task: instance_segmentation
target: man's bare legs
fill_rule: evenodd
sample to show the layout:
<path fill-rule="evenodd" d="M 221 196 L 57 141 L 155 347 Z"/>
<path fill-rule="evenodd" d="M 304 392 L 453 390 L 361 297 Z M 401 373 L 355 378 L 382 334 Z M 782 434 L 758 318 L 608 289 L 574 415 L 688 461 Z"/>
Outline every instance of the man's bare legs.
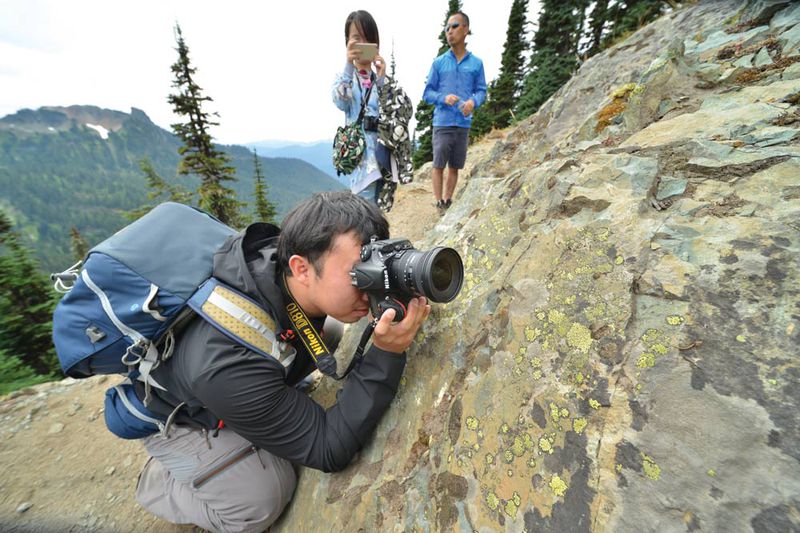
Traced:
<path fill-rule="evenodd" d="M 433 191 L 437 205 L 439 204 L 442 199 L 443 170 L 445 170 L 441 168 L 432 168 L 432 183 Z"/>
<path fill-rule="evenodd" d="M 445 181 L 445 190 L 442 199 L 449 205 L 453 195 L 458 179 L 459 169 L 456 169 L 448 167 L 447 179 Z"/>

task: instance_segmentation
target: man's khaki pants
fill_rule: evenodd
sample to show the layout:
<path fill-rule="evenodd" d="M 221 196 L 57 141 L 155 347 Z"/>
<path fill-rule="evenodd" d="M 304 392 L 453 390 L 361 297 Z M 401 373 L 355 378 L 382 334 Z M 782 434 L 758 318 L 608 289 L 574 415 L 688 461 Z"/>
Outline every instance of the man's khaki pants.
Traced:
<path fill-rule="evenodd" d="M 290 462 L 258 449 L 231 430 L 222 429 L 216 437 L 186 427 L 173 427 L 167 440 L 156 435 L 144 439 L 144 444 L 151 457 L 140 475 L 136 491 L 136 500 L 152 514 L 176 524 L 193 524 L 212 531 L 229 532 L 262 531 L 275 522 L 291 498 L 296 485 L 296 474 Z"/>

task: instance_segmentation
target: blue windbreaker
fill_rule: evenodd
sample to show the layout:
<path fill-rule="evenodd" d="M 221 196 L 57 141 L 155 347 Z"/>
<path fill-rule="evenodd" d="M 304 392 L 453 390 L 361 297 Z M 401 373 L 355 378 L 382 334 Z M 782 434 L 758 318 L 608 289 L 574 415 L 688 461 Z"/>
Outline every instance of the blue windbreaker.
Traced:
<path fill-rule="evenodd" d="M 456 127 L 471 128 L 472 114 L 465 118 L 459 108 L 459 104 L 469 99 L 473 100 L 475 110 L 484 103 L 486 96 L 486 85 L 483 62 L 476 56 L 469 51 L 459 63 L 451 49 L 434 59 L 428 76 L 423 96 L 426 103 L 435 104 L 433 127 Z M 454 105 L 445 105 L 445 97 L 449 94 L 456 94 L 460 100 Z"/>

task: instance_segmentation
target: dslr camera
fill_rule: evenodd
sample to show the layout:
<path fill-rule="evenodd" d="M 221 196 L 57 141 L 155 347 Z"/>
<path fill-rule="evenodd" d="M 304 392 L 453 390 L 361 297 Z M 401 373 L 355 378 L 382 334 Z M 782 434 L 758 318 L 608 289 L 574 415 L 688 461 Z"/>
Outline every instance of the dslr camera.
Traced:
<path fill-rule="evenodd" d="M 419 251 L 405 238 L 378 240 L 374 236 L 371 242 L 361 247 L 360 260 L 350 273 L 352 285 L 368 294 L 372 316 L 378 318 L 388 309 L 396 309 L 395 321 L 400 321 L 405 317 L 407 305 L 413 297 L 426 296 L 430 301 L 441 303 L 452 301 L 460 292 L 464 276 L 463 264 L 460 256 L 456 250 L 446 247 L 436 247 L 427 251 Z"/>
<path fill-rule="evenodd" d="M 363 127 L 366 132 L 378 132 L 378 117 L 374 116 L 363 116 Z"/>

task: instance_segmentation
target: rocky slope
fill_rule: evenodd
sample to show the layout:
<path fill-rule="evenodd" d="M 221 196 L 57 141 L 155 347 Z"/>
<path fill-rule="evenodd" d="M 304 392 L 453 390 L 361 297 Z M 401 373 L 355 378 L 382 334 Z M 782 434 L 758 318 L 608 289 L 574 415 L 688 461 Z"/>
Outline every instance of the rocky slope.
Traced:
<path fill-rule="evenodd" d="M 587 61 L 575 77 L 528 121 L 470 149 L 470 163 L 453 207 L 439 220 L 432 205 L 427 171 L 401 190 L 390 217 L 394 234 L 408 236 L 421 248 L 442 244 L 459 248 L 465 260 L 466 284 L 458 300 L 437 307 L 412 350 L 398 397 L 358 459 L 346 471 L 332 475 L 304 469 L 293 505 L 272 531 L 800 531 L 800 400 L 798 272 L 800 263 L 800 148 L 797 138 L 800 113 L 800 4 L 766 0 L 752 3 L 704 1 L 656 21 L 616 47 Z M 135 476 L 145 459 L 137 443 L 122 443 L 105 432 L 99 412 L 108 378 L 46 385 L 1 403 L 0 457 L 6 473 L 0 486 L 0 526 L 5 530 L 182 531 L 148 516 L 131 501 Z M 332 402 L 336 386 L 326 381 L 314 394 L 322 403 Z M 360 333 L 356 326 L 347 333 L 341 353 L 351 353 Z"/>
<path fill-rule="evenodd" d="M 279 531 L 696 531 L 798 531 L 800 525 L 800 439 L 798 434 L 800 310 L 797 281 L 800 262 L 800 147 L 797 142 L 800 94 L 800 4 L 785 2 L 740 3 L 703 1 L 659 20 L 616 47 L 592 58 L 536 115 L 501 139 L 476 166 L 455 205 L 419 245 L 446 244 L 461 250 L 466 261 L 466 285 L 458 301 L 437 308 L 412 352 L 399 396 L 359 460 L 343 473 L 328 475 L 305 470 L 293 506 L 278 527 Z"/>

